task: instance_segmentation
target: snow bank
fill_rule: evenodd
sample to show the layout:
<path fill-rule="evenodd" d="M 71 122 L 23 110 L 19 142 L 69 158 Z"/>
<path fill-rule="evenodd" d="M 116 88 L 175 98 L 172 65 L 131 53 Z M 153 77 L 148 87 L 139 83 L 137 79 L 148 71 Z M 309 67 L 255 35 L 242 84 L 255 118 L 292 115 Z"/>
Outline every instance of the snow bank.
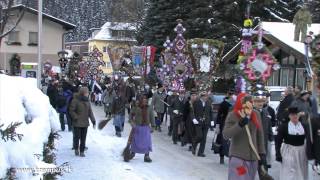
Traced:
<path fill-rule="evenodd" d="M 31 78 L 13 77 L 0 74 L 0 124 L 4 124 L 4 128 L 13 122 L 23 122 L 16 130 L 16 133 L 23 134 L 22 141 L 11 142 L 13 141 L 4 142 L 0 138 L 0 178 L 4 177 L 8 168 L 33 168 L 38 167 L 39 162 L 34 154 L 42 154 L 43 149 L 43 145 L 48 139 L 50 132 L 59 130 L 60 126 L 57 114 L 50 104 L 48 97 L 39 90 L 36 85 L 36 80 Z M 18 179 L 30 179 L 35 178 L 29 173 L 16 173 Z M 26 119 L 30 120 L 31 122 L 27 124 Z"/>

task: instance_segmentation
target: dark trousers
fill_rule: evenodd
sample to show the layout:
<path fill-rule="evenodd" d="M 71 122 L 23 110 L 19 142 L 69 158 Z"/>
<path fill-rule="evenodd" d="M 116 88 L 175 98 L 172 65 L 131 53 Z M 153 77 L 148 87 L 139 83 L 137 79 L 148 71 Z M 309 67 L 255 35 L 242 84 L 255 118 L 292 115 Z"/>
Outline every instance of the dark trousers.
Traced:
<path fill-rule="evenodd" d="M 75 149 L 76 151 L 79 147 L 79 140 L 80 142 L 80 152 L 84 152 L 85 148 L 86 139 L 87 131 L 87 127 L 74 127 L 74 143 Z"/>
<path fill-rule="evenodd" d="M 203 135 L 201 140 L 200 143 L 199 152 L 198 150 L 198 155 L 200 154 L 204 154 L 204 153 L 206 142 L 208 130 L 209 129 L 208 126 L 203 125 L 202 127 L 202 131 Z M 199 143 L 196 143 L 195 146 L 196 149 Z"/>
<path fill-rule="evenodd" d="M 66 115 L 68 127 L 68 129 L 70 132 L 72 128 L 71 125 L 72 127 L 71 123 L 71 119 L 69 115 L 64 113 L 60 113 L 59 116 L 60 123 L 61 127 L 61 130 L 64 131 L 65 130 L 65 126 L 64 117 Z"/>
<path fill-rule="evenodd" d="M 173 118 L 174 120 L 172 112 L 169 117 L 170 117 L 169 121 L 170 120 L 169 130 L 168 128 L 169 131 L 169 134 L 172 134 L 173 128 Z"/>
<path fill-rule="evenodd" d="M 121 128 L 117 126 L 115 126 L 116 133 L 117 132 L 121 132 Z"/>
<path fill-rule="evenodd" d="M 171 119 L 173 120 L 172 127 L 172 138 L 173 142 L 177 142 L 179 139 L 178 131 L 179 125 L 180 121 L 181 123 L 182 118 L 178 117 L 175 117 L 175 116 Z"/>
<path fill-rule="evenodd" d="M 162 125 L 164 118 L 164 113 L 157 113 L 157 117 L 161 123 Z"/>

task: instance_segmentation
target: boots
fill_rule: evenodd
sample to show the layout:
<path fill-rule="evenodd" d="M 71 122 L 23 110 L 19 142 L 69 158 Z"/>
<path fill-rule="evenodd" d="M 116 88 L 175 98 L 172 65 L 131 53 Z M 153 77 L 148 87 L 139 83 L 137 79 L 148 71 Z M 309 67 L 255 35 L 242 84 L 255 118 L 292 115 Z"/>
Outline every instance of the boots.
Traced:
<path fill-rule="evenodd" d="M 152 161 L 149 155 L 149 153 L 145 154 L 144 158 L 144 162 L 151 163 Z"/>
<path fill-rule="evenodd" d="M 85 156 L 84 152 L 81 152 L 80 155 L 80 157 L 85 157 Z"/>
<path fill-rule="evenodd" d="M 131 160 L 135 157 L 135 153 L 131 152 L 129 159 L 130 160 Z"/>
<path fill-rule="evenodd" d="M 224 156 L 220 156 L 220 164 L 224 164 Z"/>
<path fill-rule="evenodd" d="M 78 156 L 80 155 L 78 154 L 80 154 L 78 149 L 75 150 L 75 155 Z"/>

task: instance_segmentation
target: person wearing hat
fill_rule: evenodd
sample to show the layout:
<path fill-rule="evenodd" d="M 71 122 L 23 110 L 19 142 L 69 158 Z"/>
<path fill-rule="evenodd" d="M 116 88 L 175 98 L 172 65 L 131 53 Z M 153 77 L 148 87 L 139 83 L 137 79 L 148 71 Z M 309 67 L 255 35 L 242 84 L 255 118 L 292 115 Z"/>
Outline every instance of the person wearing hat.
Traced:
<path fill-rule="evenodd" d="M 192 89 L 190 93 L 190 98 L 188 98 L 188 100 L 185 104 L 184 112 L 184 116 L 183 120 L 185 121 L 185 128 L 186 126 L 185 133 L 183 138 L 183 142 L 191 144 L 191 146 L 189 146 L 189 150 L 194 152 L 193 153 L 195 154 L 195 152 L 193 148 L 193 145 L 199 142 L 200 142 L 198 137 L 197 139 L 196 131 L 195 130 L 196 126 L 193 122 L 193 119 L 195 119 L 194 104 L 197 101 L 198 97 L 198 93 L 196 89 Z"/>
<path fill-rule="evenodd" d="M 313 158 L 311 141 L 310 132 L 308 126 L 299 121 L 301 114 L 298 107 L 291 106 L 288 110 L 289 116 L 290 121 L 281 125 L 278 129 L 278 134 L 276 138 L 276 160 L 281 163 L 280 176 L 280 180 L 288 180 L 286 179 L 295 180 L 308 180 L 308 160 Z"/>
<path fill-rule="evenodd" d="M 223 133 L 224 138 L 230 138 L 231 140 L 229 154 L 229 163 L 228 180 L 254 180 L 258 169 L 258 161 L 261 157 L 265 155 L 265 148 L 262 125 L 261 120 L 260 113 L 253 108 L 252 101 L 252 96 L 245 93 L 240 93 L 238 96 L 232 111 L 227 116 L 224 128 Z"/>
<path fill-rule="evenodd" d="M 285 97 L 284 98 L 280 103 L 278 107 L 278 110 L 276 115 L 278 124 L 284 123 L 289 121 L 288 116 L 288 109 L 290 106 L 295 100 L 294 91 L 293 87 L 289 86 L 288 86 L 285 91 L 284 93 Z"/>
<path fill-rule="evenodd" d="M 180 131 L 181 131 L 181 124 L 183 123 L 184 111 L 186 101 L 185 96 L 185 92 L 183 91 L 179 91 L 179 95 L 173 100 L 172 107 L 173 112 L 172 121 L 172 136 L 173 144 L 177 144 L 177 141 L 182 139 L 181 138 L 182 132 L 180 132 L 179 131 L 179 125 L 180 127 Z M 181 141 L 182 145 L 184 145 L 183 141 Z"/>
<path fill-rule="evenodd" d="M 253 103 L 254 109 L 258 111 L 260 113 L 262 129 L 263 129 L 264 141 L 266 156 L 260 156 L 261 160 L 259 162 L 260 165 L 258 171 L 261 180 L 262 172 L 261 166 L 263 166 L 266 171 L 267 171 L 270 166 L 271 162 L 271 153 L 268 147 L 270 147 L 271 143 L 274 139 L 273 135 L 271 117 L 269 113 L 267 108 L 264 107 L 265 103 L 266 103 L 267 93 L 268 93 L 265 88 L 263 84 L 257 84 L 255 90 L 252 94 L 253 94 Z M 269 162 L 266 162 L 268 158 Z"/>
<path fill-rule="evenodd" d="M 224 128 L 226 118 L 232 107 L 231 101 L 232 97 L 231 98 L 232 94 L 228 92 L 226 97 L 222 100 L 224 101 L 220 103 L 216 119 L 216 125 L 217 137 L 215 141 L 214 143 L 213 141 L 213 148 L 215 143 L 216 144 L 220 145 L 219 151 L 214 153 L 219 153 L 220 157 L 220 164 L 224 164 L 224 156 L 228 156 L 228 148 L 229 150 L 228 144 L 228 140 L 224 139 L 222 133 L 222 132 Z"/>
<path fill-rule="evenodd" d="M 308 91 L 305 90 L 300 93 L 300 97 L 295 100 L 291 105 L 293 107 L 297 107 L 299 112 L 301 112 L 300 121 L 301 119 L 302 123 L 306 123 L 306 125 L 311 117 L 312 119 L 312 112 L 310 100 L 311 93 Z"/>
<path fill-rule="evenodd" d="M 194 119 L 192 120 L 194 124 L 199 131 L 200 139 L 200 145 L 199 150 L 197 155 L 200 157 L 205 157 L 205 156 L 204 152 L 206 143 L 207 135 L 209 128 L 212 124 L 213 120 L 212 114 L 213 116 L 211 104 L 208 100 L 208 95 L 205 91 L 200 94 L 200 99 L 194 102 Z M 193 154 L 195 154 L 195 152 L 199 143 L 195 143 L 192 150 Z"/>
<path fill-rule="evenodd" d="M 165 103 L 167 96 L 161 83 L 159 83 L 157 89 L 158 87 L 157 92 L 155 92 L 152 98 L 152 105 L 157 115 L 158 121 L 157 123 L 156 121 L 156 131 L 157 129 L 160 133 L 161 131 L 161 125 L 163 121 L 165 112 Z"/>

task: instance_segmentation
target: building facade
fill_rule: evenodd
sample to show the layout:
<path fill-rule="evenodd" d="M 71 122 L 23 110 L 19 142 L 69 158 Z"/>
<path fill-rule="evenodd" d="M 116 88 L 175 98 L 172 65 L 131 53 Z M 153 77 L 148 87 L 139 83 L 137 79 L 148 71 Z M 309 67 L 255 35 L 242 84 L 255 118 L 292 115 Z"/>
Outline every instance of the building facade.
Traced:
<path fill-rule="evenodd" d="M 37 10 L 23 6 L 24 5 L 19 5 L 12 8 L 11 10 L 13 14 L 23 8 L 25 12 L 23 17 L 16 28 L 12 32 L 2 39 L 1 43 L 0 52 L 0 69 L 4 69 L 9 70 L 10 68 L 9 62 L 13 55 L 13 54 L 17 53 L 21 58 L 21 62 L 32 63 L 36 63 L 38 55 L 37 56 L 38 46 L 38 14 Z M 58 65 L 58 58 L 57 52 L 63 49 L 64 34 L 75 27 L 75 25 L 49 15 L 44 13 L 43 16 L 42 55 L 42 62 L 48 61 L 54 65 Z"/>
<path fill-rule="evenodd" d="M 138 42 L 134 39 L 134 33 L 136 29 L 134 24 L 128 23 L 110 22 L 106 22 L 102 27 L 98 29 L 94 29 L 92 33 L 92 37 L 88 40 L 89 44 L 89 51 L 92 51 L 96 47 L 99 51 L 103 53 L 103 59 L 107 66 L 102 68 L 105 74 L 111 74 L 115 70 L 117 70 L 120 64 L 122 59 L 125 58 L 131 54 L 131 47 Z"/>

